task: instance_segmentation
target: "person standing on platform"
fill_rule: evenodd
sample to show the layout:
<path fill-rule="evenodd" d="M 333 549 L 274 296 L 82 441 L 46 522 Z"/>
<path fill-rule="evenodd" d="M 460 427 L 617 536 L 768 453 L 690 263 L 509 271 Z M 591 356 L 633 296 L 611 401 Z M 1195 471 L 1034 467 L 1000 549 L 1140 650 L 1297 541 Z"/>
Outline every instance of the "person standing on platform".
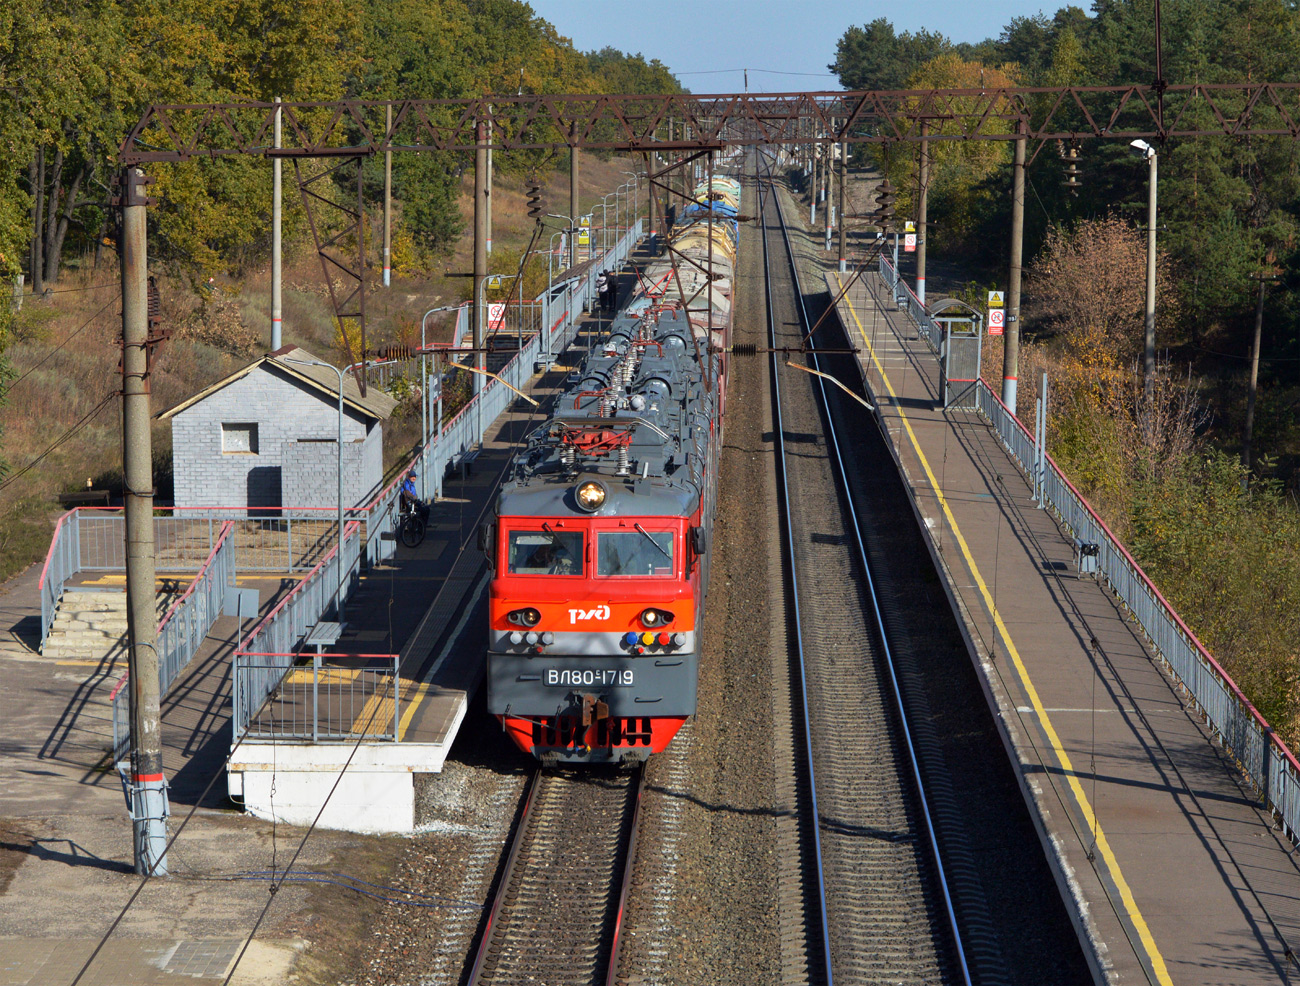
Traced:
<path fill-rule="evenodd" d="M 596 308 L 596 312 L 599 313 L 603 310 L 607 284 L 607 273 L 602 270 L 596 280 L 596 291 L 597 295 Z"/>

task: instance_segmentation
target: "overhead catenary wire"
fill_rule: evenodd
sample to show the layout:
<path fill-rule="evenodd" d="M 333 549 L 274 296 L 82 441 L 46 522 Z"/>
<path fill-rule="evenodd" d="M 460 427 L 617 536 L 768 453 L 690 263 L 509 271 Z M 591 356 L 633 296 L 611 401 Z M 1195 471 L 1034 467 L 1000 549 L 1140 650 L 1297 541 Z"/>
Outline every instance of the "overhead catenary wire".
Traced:
<path fill-rule="evenodd" d="M 63 349 L 75 338 L 88 327 L 113 304 L 121 298 L 120 290 L 117 295 L 96 312 L 85 322 L 65 338 L 39 361 L 20 375 L 9 385 L 9 389 L 15 386 Z"/>
<path fill-rule="evenodd" d="M 87 424 L 109 403 L 119 395 L 115 389 L 109 393 L 97 404 L 41 453 L 20 470 L 7 478 L 0 486 L 1 493 L 42 461 L 50 454 L 71 438 Z"/>

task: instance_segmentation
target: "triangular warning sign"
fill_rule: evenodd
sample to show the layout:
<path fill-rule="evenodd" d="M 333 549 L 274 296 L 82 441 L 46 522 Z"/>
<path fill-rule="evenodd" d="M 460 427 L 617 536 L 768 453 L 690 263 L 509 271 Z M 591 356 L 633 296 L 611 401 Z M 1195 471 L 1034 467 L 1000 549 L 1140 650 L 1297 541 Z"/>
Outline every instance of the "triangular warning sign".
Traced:
<path fill-rule="evenodd" d="M 1004 307 L 1004 293 L 1000 291 L 988 291 L 988 308 L 1000 308 Z"/>

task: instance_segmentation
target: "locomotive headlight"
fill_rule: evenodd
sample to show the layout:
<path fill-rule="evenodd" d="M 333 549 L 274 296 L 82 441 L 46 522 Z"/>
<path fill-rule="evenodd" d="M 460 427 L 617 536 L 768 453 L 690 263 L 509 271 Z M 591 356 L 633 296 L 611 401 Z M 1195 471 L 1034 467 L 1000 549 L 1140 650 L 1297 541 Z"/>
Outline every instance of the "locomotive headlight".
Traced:
<path fill-rule="evenodd" d="M 652 608 L 643 611 L 640 615 L 639 619 L 643 626 L 650 628 L 666 625 L 672 622 L 675 617 L 673 613 Z"/>
<path fill-rule="evenodd" d="M 518 625 L 528 627 L 535 627 L 539 622 L 541 617 L 539 611 L 532 607 L 513 611 L 507 614 L 507 618 L 508 622 Z"/>
<path fill-rule="evenodd" d="M 602 506 L 606 499 L 607 491 L 603 485 L 597 481 L 588 480 L 578 485 L 575 491 L 575 496 L 577 504 L 580 508 L 588 512 L 594 512 Z"/>

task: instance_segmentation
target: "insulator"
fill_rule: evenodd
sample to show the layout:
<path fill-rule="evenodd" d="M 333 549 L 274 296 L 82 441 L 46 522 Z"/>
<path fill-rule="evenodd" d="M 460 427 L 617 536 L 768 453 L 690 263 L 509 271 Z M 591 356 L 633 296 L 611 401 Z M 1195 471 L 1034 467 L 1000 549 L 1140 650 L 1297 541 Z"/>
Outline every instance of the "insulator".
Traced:
<path fill-rule="evenodd" d="M 541 189 L 535 178 L 531 178 L 526 190 L 526 194 L 529 218 L 536 219 L 540 219 L 544 214 L 541 202 Z"/>
<path fill-rule="evenodd" d="M 748 356 L 757 354 L 757 345 L 753 343 L 741 343 L 732 345 L 730 349 L 731 354 L 736 355 L 743 355 Z"/>
<path fill-rule="evenodd" d="M 576 460 L 576 449 L 571 445 L 565 445 L 561 446 L 560 457 L 562 464 L 568 467 L 572 467 Z"/>
<path fill-rule="evenodd" d="M 1082 187 L 1081 176 L 1078 166 L 1080 153 L 1078 146 L 1071 145 L 1062 150 L 1062 158 L 1067 162 L 1064 185 L 1069 191 L 1071 195 L 1077 196 L 1078 189 Z"/>
<path fill-rule="evenodd" d="M 630 469 L 629 454 L 627 446 L 623 445 L 618 448 L 617 457 L 617 465 L 616 474 L 620 476 L 625 476 L 629 474 Z"/>

